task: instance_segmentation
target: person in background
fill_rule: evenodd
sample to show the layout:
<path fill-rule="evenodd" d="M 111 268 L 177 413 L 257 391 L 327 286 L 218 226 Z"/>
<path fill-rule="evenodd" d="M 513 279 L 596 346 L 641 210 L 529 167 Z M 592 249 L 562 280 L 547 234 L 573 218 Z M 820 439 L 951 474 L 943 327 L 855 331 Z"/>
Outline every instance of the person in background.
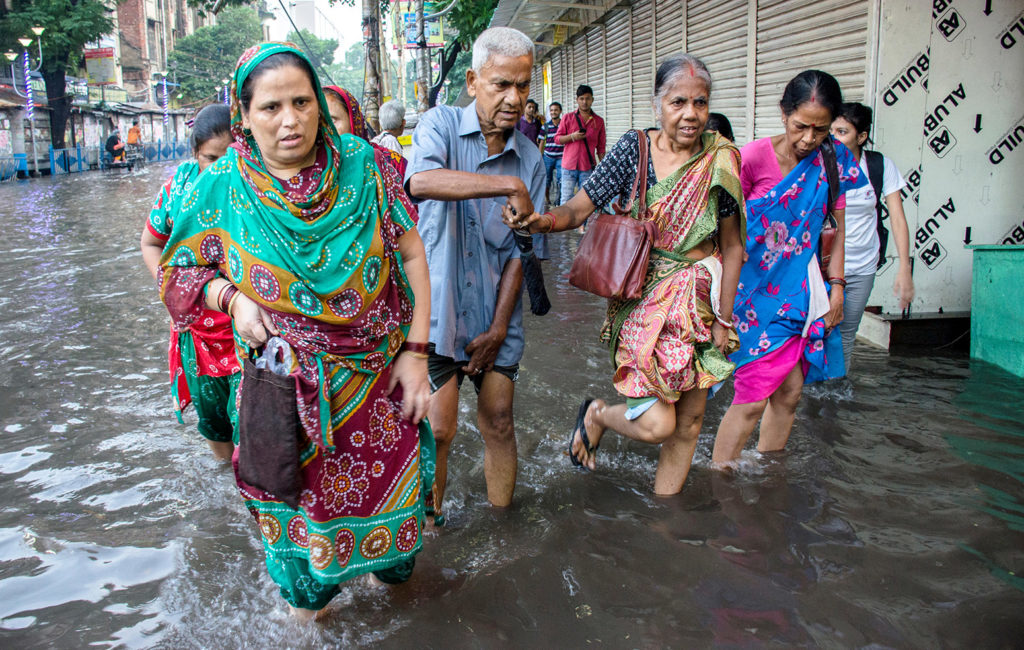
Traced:
<path fill-rule="evenodd" d="M 399 154 L 403 154 L 403 148 L 398 139 L 403 134 L 406 123 L 405 119 L 406 109 L 404 104 L 398 100 L 392 100 L 385 103 L 380 107 L 379 118 L 382 132 L 373 138 L 371 142 Z"/>
<path fill-rule="evenodd" d="M 528 99 L 525 106 L 525 112 L 518 122 L 516 128 L 525 135 L 534 144 L 538 143 L 540 130 L 543 125 L 543 121 L 538 115 L 538 105 L 536 101 L 532 99 Z"/>
<path fill-rule="evenodd" d="M 649 155 L 645 192 L 651 207 L 648 214 L 638 215 L 639 202 L 634 202 L 634 218 L 652 219 L 659 227 L 640 299 L 609 301 L 607 319 L 600 336 L 609 346 L 615 368 L 613 384 L 627 402 L 609 406 L 604 400 L 583 400 L 569 440 L 570 462 L 594 470 L 598 445 L 607 430 L 644 443 L 660 445 L 660 455 L 654 481 L 654 492 L 663 495 L 679 493 L 685 483 L 700 434 L 709 387 L 727 379 L 734 368 L 725 355 L 738 346 L 732 323 L 733 303 L 742 262 L 744 232 L 739 153 L 735 146 L 715 133 L 705 132 L 712 81 L 706 66 L 696 57 L 680 53 L 665 60 L 657 71 L 652 103 L 659 127 L 640 134 L 631 130 L 618 141 L 575 197 L 545 214 L 505 218 L 510 227 L 528 226 L 533 231 L 565 231 L 576 227 L 597 207 L 618 198 L 621 205 L 627 204 L 639 173 L 639 137 L 648 139 Z"/>
<path fill-rule="evenodd" d="M 176 332 L 172 327 L 168 357 L 174 410 L 179 422 L 183 422 L 182 411 L 191 403 L 195 408 L 199 433 L 207 440 L 213 454 L 219 461 L 230 462 L 234 450 L 232 418 L 240 369 L 235 350 L 230 317 L 215 310 L 207 309 L 188 327 Z M 163 187 L 156 200 L 141 238 L 142 259 L 154 280 L 158 280 L 159 263 L 186 191 L 207 167 L 224 155 L 231 142 L 229 107 L 219 103 L 206 106 L 198 112 L 193 123 L 191 136 L 194 159 L 183 163 Z"/>
<path fill-rule="evenodd" d="M 555 140 L 563 145 L 561 189 L 560 204 L 565 204 L 573 197 L 578 188 L 582 188 L 597 164 L 606 153 L 606 134 L 604 120 L 592 110 L 593 92 L 589 85 L 580 85 L 576 92 L 577 109 L 564 115 L 555 135 Z M 585 228 L 585 221 L 579 228 Z"/>
<path fill-rule="evenodd" d="M 886 259 L 880 234 L 882 228 L 881 215 L 883 199 L 889 215 L 889 223 L 895 239 L 899 263 L 893 286 L 893 294 L 897 297 L 901 311 L 906 308 L 915 296 L 909 253 L 909 231 L 903 207 L 901 190 L 907 185 L 895 164 L 881 153 L 864 149 L 864 145 L 868 142 L 872 121 L 872 109 L 860 103 L 844 103 L 831 128 L 833 135 L 848 148 L 870 182 L 861 188 L 846 193 L 845 279 L 843 320 L 840 325 L 846 367 L 849 372 L 857 331 L 874 284 L 876 271 Z"/>
<path fill-rule="evenodd" d="M 560 204 L 562 170 L 561 161 L 563 155 L 564 145 L 557 142 L 555 135 L 561 122 L 562 106 L 559 102 L 552 102 L 549 106 L 549 114 L 550 118 L 542 127 L 540 133 L 540 144 L 546 171 L 545 180 L 546 184 L 545 196 L 548 206 L 556 206 Z M 554 198 L 552 198 L 552 187 L 554 191 Z"/>
<path fill-rule="evenodd" d="M 734 375 L 735 396 L 718 429 L 711 461 L 724 470 L 736 461 L 759 420 L 760 428 L 757 450 L 761 452 L 781 451 L 789 439 L 803 384 L 844 375 L 841 340 L 835 329 L 843 315 L 845 193 L 866 183 L 855 159 L 844 145 L 833 140 L 829 132 L 833 121 L 841 112 L 842 96 L 838 81 L 820 70 L 806 70 L 786 85 L 780 104 L 784 133 L 750 142 L 741 149 L 743 191 L 746 202 L 748 233 L 746 241 L 747 260 L 742 267 L 733 318 L 740 340 L 740 349 L 729 357 L 737 365 Z M 837 224 L 829 264 L 823 277 L 819 261 L 821 232 L 831 211 Z"/>
<path fill-rule="evenodd" d="M 123 162 L 125 159 L 124 144 L 121 139 L 119 129 L 115 128 L 112 131 L 105 144 L 105 149 L 110 156 L 112 162 Z"/>
<path fill-rule="evenodd" d="M 731 142 L 735 142 L 735 138 L 733 132 L 730 121 L 724 114 L 712 112 L 709 114 L 707 123 L 705 129 L 709 131 L 716 131 Z"/>
<path fill-rule="evenodd" d="M 370 573 L 382 582 L 399 583 L 410 578 L 422 541 L 424 489 L 432 483 L 433 438 L 423 417 L 429 404 L 426 352 L 429 323 L 429 278 L 422 244 L 402 196 L 401 180 L 391 165 L 377 165 L 373 148 L 360 138 L 336 133 L 311 62 L 294 45 L 270 42 L 253 46 L 242 54 L 231 81 L 232 145 L 225 156 L 199 177 L 185 197 L 161 259 L 161 295 L 178 329 L 192 325 L 209 308 L 231 316 L 238 357 L 254 359 L 269 342 L 286 344 L 281 391 L 261 396 L 272 383 L 242 372 L 238 408 L 256 419 L 239 422 L 236 482 L 262 536 L 267 570 L 298 619 L 310 620 L 322 611 L 347 580 Z M 246 467 L 276 493 L 242 478 L 242 450 L 248 447 Z M 281 440 L 292 456 L 260 451 Z"/>
<path fill-rule="evenodd" d="M 126 142 L 127 145 L 132 146 L 136 146 L 141 145 L 141 130 L 138 119 L 134 119 L 131 126 L 128 131 Z"/>
<path fill-rule="evenodd" d="M 524 110 L 530 87 L 534 47 L 531 39 L 513 28 L 495 27 L 484 31 L 473 44 L 471 69 L 466 74 L 467 91 L 474 101 L 464 108 L 439 105 L 423 114 L 413 134 L 413 143 L 406 183 L 410 196 L 419 203 L 420 227 L 427 254 L 431 285 L 430 378 L 432 394 L 429 417 L 437 443 L 437 466 L 433 507 L 436 526 L 443 524 L 442 509 L 448 474 L 448 458 L 458 425 L 460 384 L 468 375 L 477 392 L 477 419 L 485 450 L 484 469 L 488 500 L 495 507 L 508 507 L 512 502 L 517 472 L 517 452 L 513 412 L 514 389 L 524 348 L 521 288 L 523 281 L 521 254 L 511 231 L 502 224 L 502 209 L 508 203 L 524 216 L 543 202 L 544 166 L 536 144 L 514 128 Z"/>
<path fill-rule="evenodd" d="M 408 162 L 400 150 L 393 150 L 376 143 L 370 139 L 369 130 L 363 113 L 360 104 L 350 92 L 338 86 L 328 85 L 323 88 L 329 111 L 329 115 L 339 134 L 351 134 L 371 144 L 375 151 L 375 155 L 378 165 L 387 164 L 391 166 L 398 172 L 399 176 L 404 177 Z M 410 210 L 414 219 L 418 218 L 415 210 Z"/>

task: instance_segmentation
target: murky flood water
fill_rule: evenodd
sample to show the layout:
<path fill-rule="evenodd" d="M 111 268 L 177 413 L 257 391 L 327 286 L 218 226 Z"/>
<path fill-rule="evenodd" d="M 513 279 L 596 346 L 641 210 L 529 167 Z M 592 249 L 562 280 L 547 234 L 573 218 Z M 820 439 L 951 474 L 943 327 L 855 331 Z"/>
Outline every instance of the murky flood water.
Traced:
<path fill-rule="evenodd" d="M 5 647 L 309 647 L 340 644 L 397 647 L 629 647 L 786 646 L 936 648 L 1019 646 L 1024 638 L 1024 381 L 960 357 L 896 357 L 858 347 L 853 383 L 804 398 L 787 454 L 769 458 L 750 453 L 741 472 L 727 479 L 708 469 L 713 432 L 732 394 L 728 388 L 711 402 L 695 465 L 682 496 L 658 499 L 650 494 L 657 450 L 610 436 L 603 441 L 597 474 L 574 472 L 563 452 L 580 398 L 611 395 L 609 361 L 595 337 L 602 317 L 601 302 L 568 287 L 564 276 L 578 236 L 556 236 L 548 271 L 554 311 L 544 318 L 528 317 L 528 346 L 515 401 L 521 466 L 515 509 L 496 513 L 485 506 L 481 444 L 468 406 L 453 458 L 447 528 L 428 538 L 411 583 L 387 592 L 352 583 L 333 603 L 334 614 L 321 626 L 301 626 L 290 619 L 263 564 L 256 528 L 241 503 L 229 471 L 217 465 L 193 425 L 179 426 L 171 413 L 166 371 L 167 318 L 138 252 L 138 237 L 152 197 L 173 167 L 153 166 L 133 174 L 89 173 L 0 186 L 0 639 Z"/>

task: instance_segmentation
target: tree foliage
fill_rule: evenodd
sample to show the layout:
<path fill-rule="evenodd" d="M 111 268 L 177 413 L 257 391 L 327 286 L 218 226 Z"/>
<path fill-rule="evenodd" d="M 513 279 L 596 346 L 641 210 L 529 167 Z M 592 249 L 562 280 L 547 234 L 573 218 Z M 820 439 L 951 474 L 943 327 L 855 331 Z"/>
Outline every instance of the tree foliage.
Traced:
<path fill-rule="evenodd" d="M 64 134 L 73 98 L 66 93 L 66 72 L 76 72 L 81 62 L 84 46 L 113 31 L 113 9 L 101 0 L 5 0 L 0 6 L 0 51 L 21 51 L 22 47 L 16 39 L 27 36 L 35 38 L 30 27 L 39 26 L 45 28 L 41 39 L 43 60 L 40 71 L 46 85 L 48 103 L 51 109 L 51 141 L 54 147 L 64 148 Z M 33 42 L 31 54 L 38 56 L 38 46 Z"/>
<path fill-rule="evenodd" d="M 220 12 L 216 24 L 199 28 L 194 33 L 179 40 L 169 57 L 171 71 L 177 78 L 182 93 L 192 102 L 213 96 L 222 79 L 231 77 L 237 60 L 246 49 L 260 41 L 262 37 L 261 25 L 257 13 L 249 7 L 233 7 Z"/>
<path fill-rule="evenodd" d="M 113 10 L 100 0 L 14 0 L 10 9 L 0 14 L 0 51 L 21 51 L 22 47 L 18 42 L 18 38 L 27 36 L 36 39 L 30 27 L 39 26 L 46 28 L 42 37 L 43 69 L 61 69 L 67 72 L 76 72 L 79 66 L 84 46 L 113 31 Z M 38 50 L 33 43 L 31 53 L 34 59 Z"/>
<path fill-rule="evenodd" d="M 286 40 L 295 44 L 309 56 L 313 64 L 314 70 L 319 71 L 328 67 L 334 62 L 335 53 L 340 43 L 335 39 L 320 39 L 308 30 L 303 29 L 298 32 L 293 31 L 289 32 Z"/>
<path fill-rule="evenodd" d="M 364 50 L 362 42 L 355 42 L 345 52 L 342 59 L 328 68 L 328 72 L 335 83 L 349 91 L 358 98 L 362 96 L 364 75 Z"/>
<path fill-rule="evenodd" d="M 446 37 L 453 30 L 455 34 L 453 39 L 449 41 L 443 49 L 440 62 L 440 73 L 431 86 L 429 97 L 429 105 L 434 107 L 441 89 L 447 87 L 447 101 L 454 102 L 458 95 L 465 77 L 465 68 L 462 68 L 462 78 L 453 77 L 450 83 L 446 84 L 450 74 L 458 62 L 466 60 L 460 54 L 471 49 L 473 41 L 488 27 L 499 0 L 466 0 L 457 3 L 451 12 L 445 16 Z"/>

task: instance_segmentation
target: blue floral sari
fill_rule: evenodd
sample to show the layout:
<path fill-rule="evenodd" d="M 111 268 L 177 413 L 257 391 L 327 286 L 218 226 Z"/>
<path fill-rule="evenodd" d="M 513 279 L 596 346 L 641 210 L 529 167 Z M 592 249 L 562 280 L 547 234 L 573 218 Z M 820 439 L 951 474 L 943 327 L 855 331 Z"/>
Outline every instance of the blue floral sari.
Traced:
<path fill-rule="evenodd" d="M 812 303 L 812 291 L 824 297 L 830 288 L 808 262 L 818 263 L 820 234 L 828 212 L 828 185 L 820 148 L 817 152 L 804 158 L 784 179 L 763 197 L 747 200 L 747 260 L 742 267 L 735 303 L 734 318 L 741 346 L 730 358 L 737 366 L 737 378 L 744 366 L 765 360 L 767 364 L 785 357 L 790 367 L 776 369 L 783 378 L 792 368 L 792 360 L 802 358 L 806 384 L 845 375 L 841 338 L 837 327 L 828 333 L 822 316 L 808 318 Z M 839 176 L 839 195 L 866 184 L 857 162 L 846 147 L 834 140 Z M 800 356 L 770 354 L 788 344 L 801 346 Z M 737 402 L 741 402 L 740 391 L 737 385 Z"/>

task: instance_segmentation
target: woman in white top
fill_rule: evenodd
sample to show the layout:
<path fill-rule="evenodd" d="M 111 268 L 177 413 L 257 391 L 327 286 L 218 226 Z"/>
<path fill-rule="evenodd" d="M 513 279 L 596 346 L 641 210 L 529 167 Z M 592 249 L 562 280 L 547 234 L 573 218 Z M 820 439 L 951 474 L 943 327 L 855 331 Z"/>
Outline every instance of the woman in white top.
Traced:
<path fill-rule="evenodd" d="M 895 239 L 899 267 L 894 281 L 893 290 L 902 311 L 915 296 L 909 254 L 909 232 L 900 192 L 907 184 L 893 162 L 880 154 L 863 148 L 868 139 L 872 121 L 872 109 L 859 103 L 844 103 L 839 114 L 832 123 L 832 134 L 850 150 L 871 182 L 861 188 L 848 191 L 846 195 L 845 273 L 844 316 L 840 325 L 846 369 L 849 374 L 853 347 L 859 325 L 874 283 L 876 271 L 884 260 L 885 251 L 881 251 L 878 228 L 879 200 L 874 186 L 879 185 L 889 217 L 888 227 Z"/>

